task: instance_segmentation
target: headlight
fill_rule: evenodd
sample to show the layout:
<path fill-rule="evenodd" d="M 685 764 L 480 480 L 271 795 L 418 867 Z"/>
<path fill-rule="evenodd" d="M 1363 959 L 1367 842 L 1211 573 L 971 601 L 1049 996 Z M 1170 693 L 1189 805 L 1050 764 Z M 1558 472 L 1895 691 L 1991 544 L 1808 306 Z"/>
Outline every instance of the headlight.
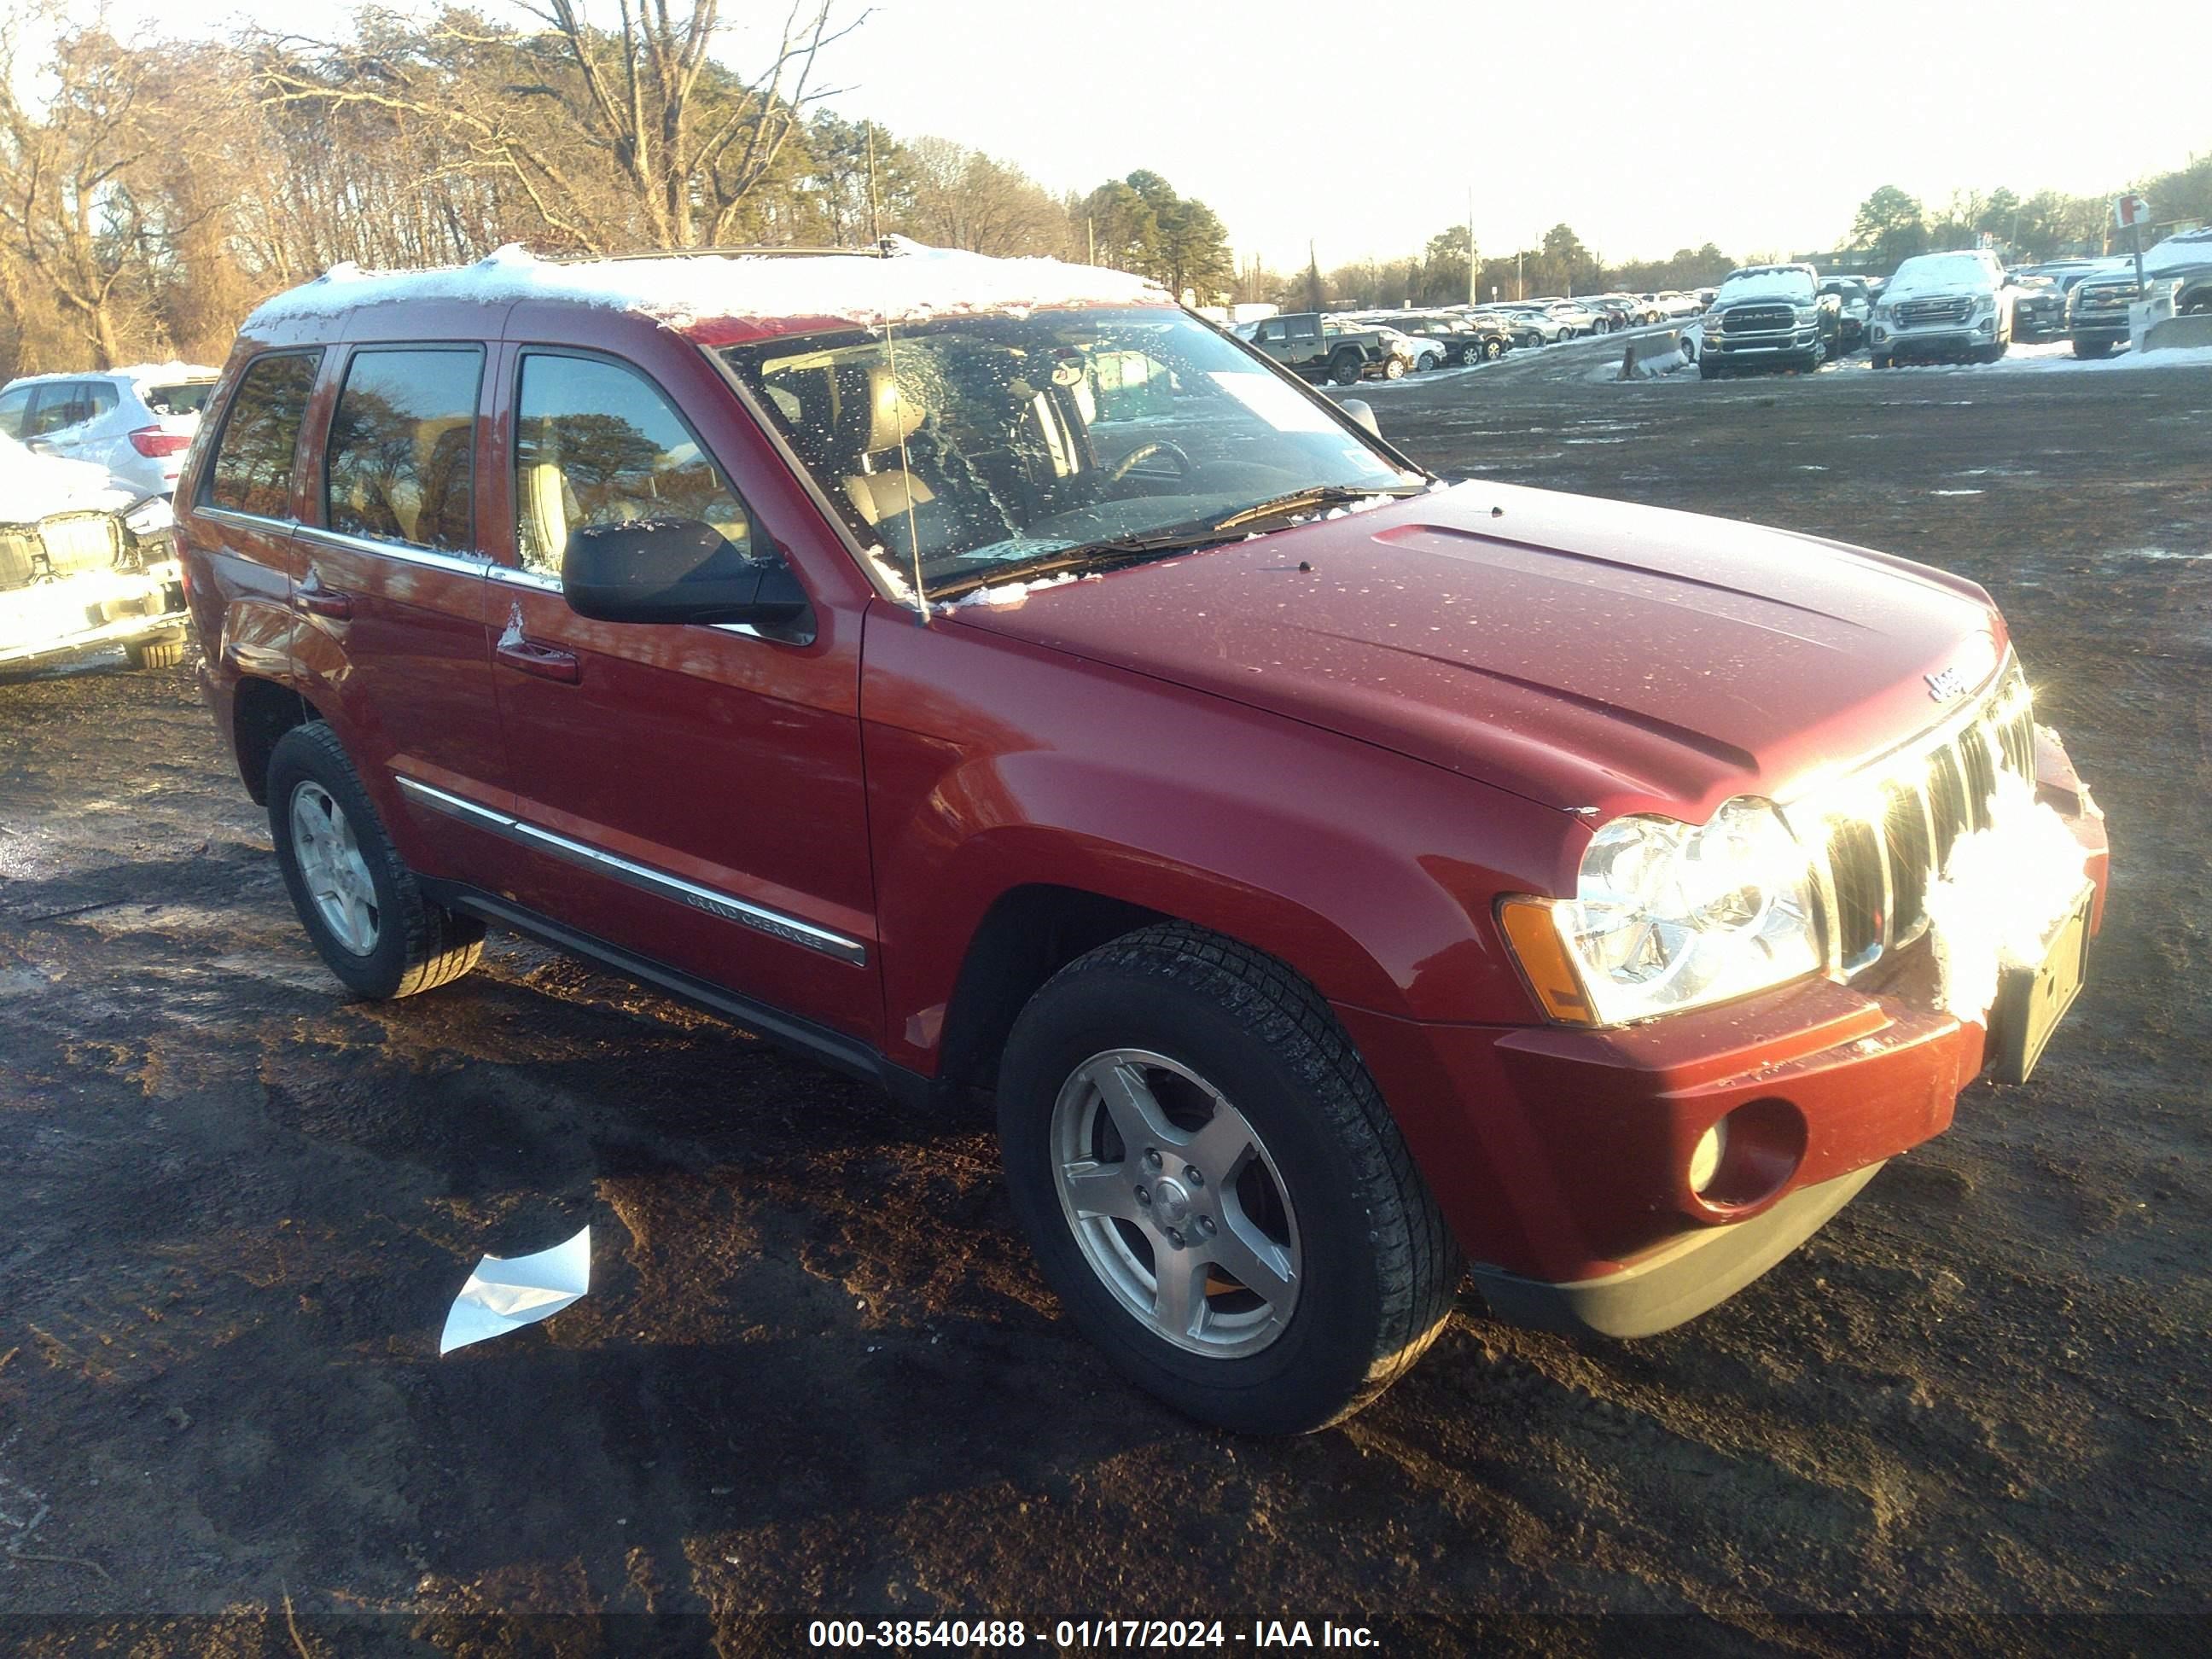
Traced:
<path fill-rule="evenodd" d="M 1584 854 L 1573 900 L 1512 900 L 1502 912 L 1506 930 L 1548 1012 L 1571 1023 L 1609 1024 L 1700 1006 L 1769 988 L 1814 971 L 1822 966 L 1808 856 L 1771 803 L 1751 796 L 1727 801 L 1703 827 L 1647 815 L 1620 817 L 1601 828 Z M 1565 975 L 1576 981 L 1559 997 L 1556 983 Z"/>
<path fill-rule="evenodd" d="M 143 538 L 171 528 L 175 522 L 167 497 L 154 496 L 141 501 L 123 514 L 123 523 L 136 535 Z"/>
<path fill-rule="evenodd" d="M 1992 313 L 1997 308 L 1997 298 L 1992 295 L 1983 295 L 1977 297 L 1974 303 L 1974 315 L 1979 315 Z"/>
<path fill-rule="evenodd" d="M 1887 301 L 1877 303 L 1874 307 L 1871 314 L 1874 320 L 1887 322 L 1891 319 L 1892 312 L 1890 304 Z"/>

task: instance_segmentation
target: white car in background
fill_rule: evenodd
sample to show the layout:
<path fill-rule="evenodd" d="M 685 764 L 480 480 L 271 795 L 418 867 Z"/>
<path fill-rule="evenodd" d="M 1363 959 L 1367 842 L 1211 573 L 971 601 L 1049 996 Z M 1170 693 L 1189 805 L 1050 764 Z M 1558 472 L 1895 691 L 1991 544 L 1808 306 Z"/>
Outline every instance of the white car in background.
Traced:
<path fill-rule="evenodd" d="M 0 672 L 46 665 L 103 648 L 121 647 L 134 667 L 167 667 L 183 659 L 189 616 L 167 495 L 118 485 L 103 465 L 34 453 L 12 439 L 0 435 Z"/>
<path fill-rule="evenodd" d="M 218 369 L 172 362 L 114 369 L 21 377 L 0 390 L 0 435 L 17 440 L 33 452 L 101 465 L 122 488 L 139 495 L 172 495 L 205 402 L 217 381 Z"/>

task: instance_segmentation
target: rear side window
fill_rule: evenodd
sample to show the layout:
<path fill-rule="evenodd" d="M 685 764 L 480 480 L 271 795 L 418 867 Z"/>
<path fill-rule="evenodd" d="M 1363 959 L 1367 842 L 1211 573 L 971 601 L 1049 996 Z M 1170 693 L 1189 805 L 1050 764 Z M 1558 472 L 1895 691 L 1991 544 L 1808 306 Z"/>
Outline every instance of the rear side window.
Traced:
<path fill-rule="evenodd" d="M 362 349 L 354 354 L 333 415 L 326 454 L 325 523 L 332 531 L 458 553 L 475 546 L 472 490 L 473 441 L 483 358 L 479 349 Z"/>
<path fill-rule="evenodd" d="M 21 439 L 23 435 L 24 421 L 33 387 L 16 387 L 0 395 L 0 432 L 11 438 Z"/>
<path fill-rule="evenodd" d="M 525 569 L 558 575 L 570 532 L 648 517 L 681 519 L 709 524 L 740 556 L 751 556 L 750 512 L 662 392 L 635 371 L 601 360 L 532 353 L 523 359 L 515 436 L 518 553 Z"/>
<path fill-rule="evenodd" d="M 90 387 L 84 382 L 54 382 L 38 387 L 25 432 L 27 437 L 46 436 L 90 420 L 94 412 Z"/>
<path fill-rule="evenodd" d="M 247 365 L 234 397 L 206 488 L 205 499 L 216 507 L 268 518 L 289 518 L 295 453 L 307 404 L 320 362 L 320 352 L 264 355 Z"/>
<path fill-rule="evenodd" d="M 183 382 L 149 385 L 142 388 L 142 397 L 150 410 L 158 416 L 179 416 L 202 413 L 216 384 L 212 379 Z"/>

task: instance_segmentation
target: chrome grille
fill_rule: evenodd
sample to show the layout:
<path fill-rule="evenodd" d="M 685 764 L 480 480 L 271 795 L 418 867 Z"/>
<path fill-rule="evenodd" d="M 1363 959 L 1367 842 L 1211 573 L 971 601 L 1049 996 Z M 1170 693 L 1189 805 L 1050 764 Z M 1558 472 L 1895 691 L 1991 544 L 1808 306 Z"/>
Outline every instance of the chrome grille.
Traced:
<path fill-rule="evenodd" d="M 1783 306 L 1739 306 L 1726 310 L 1723 332 L 1730 333 L 1790 331 L 1794 324 L 1794 313 L 1790 307 Z"/>
<path fill-rule="evenodd" d="M 1900 301 L 1895 307 L 1896 319 L 1901 326 L 1914 327 L 1964 323 L 1972 311 L 1972 300 L 1959 298 Z"/>
<path fill-rule="evenodd" d="M 1859 972 L 1918 937 L 1927 926 L 1926 896 L 1931 883 L 1946 872 L 1960 836 L 1990 826 L 1997 771 L 2002 769 L 2033 782 L 2035 731 L 2029 693 L 2017 665 L 2009 665 L 1993 690 L 1966 714 L 1890 757 L 1813 793 L 1788 809 L 1803 839 L 1819 848 L 1832 969 L 1847 975 Z"/>
<path fill-rule="evenodd" d="M 121 548 L 115 519 L 103 513 L 76 513 L 49 517 L 40 523 L 39 534 L 49 571 L 56 576 L 113 566 Z"/>

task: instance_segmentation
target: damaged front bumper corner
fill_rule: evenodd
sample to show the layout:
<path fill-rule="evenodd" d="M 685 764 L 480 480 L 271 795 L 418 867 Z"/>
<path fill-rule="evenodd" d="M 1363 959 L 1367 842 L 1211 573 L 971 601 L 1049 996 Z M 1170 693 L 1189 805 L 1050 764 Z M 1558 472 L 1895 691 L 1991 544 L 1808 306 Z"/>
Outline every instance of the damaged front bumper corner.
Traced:
<path fill-rule="evenodd" d="M 1949 1009 L 1933 942 L 1924 937 L 1849 983 L 1815 976 L 1755 996 L 1617 1029 L 1422 1027 L 1344 1010 L 1363 1052 L 1376 1055 L 1389 1099 L 1425 1095 L 1457 1122 L 1417 1114 L 1414 1122 L 1457 1152 L 1443 1160 L 1415 1148 L 1494 1313 L 1515 1323 L 1615 1337 L 1648 1336 L 1694 1316 L 1747 1285 L 1817 1231 L 1894 1158 L 1948 1129 L 1962 1090 L 1982 1076 L 2002 1079 L 2008 1054 L 2032 1063 L 2040 1045 L 2006 1028 L 2008 980 L 1999 983 L 1996 1012 L 1977 1018 Z M 2101 926 L 2110 855 L 2103 817 L 2054 732 L 2037 730 L 2036 791 L 2081 848 L 2082 887 L 2045 940 L 2045 969 Z M 1701 1141 L 1724 1123 L 1738 1170 L 1727 1181 L 1695 1185 Z"/>

